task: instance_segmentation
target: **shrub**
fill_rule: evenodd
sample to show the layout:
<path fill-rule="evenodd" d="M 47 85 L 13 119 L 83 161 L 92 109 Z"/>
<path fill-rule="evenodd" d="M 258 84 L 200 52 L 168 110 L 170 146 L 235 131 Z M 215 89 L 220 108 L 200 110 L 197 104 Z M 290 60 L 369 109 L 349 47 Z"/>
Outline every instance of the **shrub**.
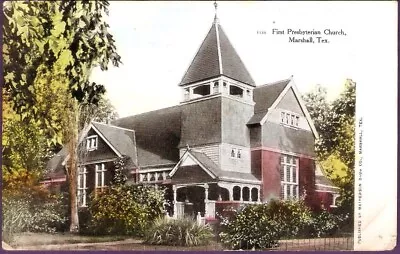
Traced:
<path fill-rule="evenodd" d="M 152 221 L 159 217 L 163 214 L 164 190 L 158 190 L 153 187 L 147 186 L 127 186 L 112 186 L 103 192 L 93 196 L 89 205 L 90 219 L 88 227 L 85 231 L 92 234 L 116 234 L 142 236 Z"/>
<path fill-rule="evenodd" d="M 278 244 L 278 240 L 282 238 L 295 236 L 306 229 L 311 220 L 311 212 L 302 201 L 278 201 L 272 200 L 267 204 L 249 205 L 239 212 L 231 219 L 221 223 L 223 224 L 223 231 L 220 235 L 221 241 L 230 248 L 237 249 L 248 249 L 255 248 L 262 249 L 274 247 Z"/>
<path fill-rule="evenodd" d="M 347 218 L 347 216 L 338 214 L 334 214 L 324 210 L 321 211 L 313 214 L 312 221 L 311 221 L 308 234 L 311 236 L 317 237 L 321 237 L 330 236 L 335 234 L 338 233 Z"/>
<path fill-rule="evenodd" d="M 3 197 L 2 202 L 2 213 L 3 217 L 2 231 L 3 239 L 7 242 L 11 243 L 15 234 L 22 232 L 42 232 L 53 233 L 68 220 L 64 211 L 61 198 L 58 196 L 49 196 L 46 200 L 38 202 L 37 201 L 34 196 L 28 194 L 24 197 Z"/>
<path fill-rule="evenodd" d="M 213 236 L 211 228 L 207 225 L 199 225 L 193 219 L 185 217 L 181 219 L 176 219 L 162 218 L 158 219 L 146 233 L 145 238 L 145 242 L 150 244 L 159 245 L 186 246 L 193 246 L 206 245 Z"/>

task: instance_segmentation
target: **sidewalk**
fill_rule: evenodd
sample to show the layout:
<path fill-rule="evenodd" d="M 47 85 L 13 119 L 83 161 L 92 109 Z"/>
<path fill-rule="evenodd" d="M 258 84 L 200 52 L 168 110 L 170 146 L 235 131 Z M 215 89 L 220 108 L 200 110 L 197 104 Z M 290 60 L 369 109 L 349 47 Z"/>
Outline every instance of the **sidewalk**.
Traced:
<path fill-rule="evenodd" d="M 101 249 L 101 246 L 125 245 L 130 244 L 140 244 L 144 241 L 141 240 L 133 239 L 125 239 L 125 240 L 109 242 L 86 243 L 80 243 L 58 244 L 37 245 L 23 246 L 22 246 L 15 248 L 10 247 L 11 249 L 16 250 L 63 250 L 80 249 L 84 249 L 90 247 L 96 247 L 96 249 Z M 4 246 L 5 243 L 3 242 L 3 249 L 7 249 Z"/>

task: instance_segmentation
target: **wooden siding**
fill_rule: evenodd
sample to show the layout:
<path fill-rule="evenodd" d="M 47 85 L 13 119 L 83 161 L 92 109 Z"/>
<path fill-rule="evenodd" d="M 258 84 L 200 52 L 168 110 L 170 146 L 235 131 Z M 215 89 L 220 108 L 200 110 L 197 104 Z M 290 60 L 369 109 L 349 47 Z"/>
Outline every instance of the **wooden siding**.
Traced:
<path fill-rule="evenodd" d="M 262 127 L 262 146 L 271 148 L 283 151 L 295 153 L 313 157 L 315 154 L 315 150 L 314 137 L 312 132 L 292 128 L 283 126 L 279 124 L 273 123 L 267 121 Z"/>
<path fill-rule="evenodd" d="M 250 146 L 250 131 L 246 125 L 254 113 L 254 106 L 233 99 L 224 97 L 222 99 L 222 107 L 221 105 L 222 117 L 221 125 L 222 131 L 222 143 L 226 143 L 248 147 Z"/>
<path fill-rule="evenodd" d="M 192 165 L 194 166 L 189 166 L 179 167 L 175 174 L 171 177 L 171 181 L 173 184 L 178 183 L 197 183 L 208 182 L 213 181 L 212 177 L 205 172 L 201 167 L 197 165 Z"/>
<path fill-rule="evenodd" d="M 248 147 L 236 145 L 234 144 L 223 143 L 222 142 L 220 151 L 221 151 L 220 165 L 222 170 L 229 171 L 241 172 L 246 173 L 250 173 L 251 171 L 251 159 L 250 148 Z M 236 149 L 236 153 L 240 148 L 241 152 L 241 158 L 232 158 L 231 155 L 232 148 Z"/>
<path fill-rule="evenodd" d="M 215 164 L 219 165 L 220 163 L 220 144 L 208 144 L 210 145 L 206 145 L 193 147 L 190 147 L 195 150 L 203 153 L 212 160 Z M 180 151 L 180 159 L 186 151 L 186 148 L 181 148 Z"/>
<path fill-rule="evenodd" d="M 113 159 L 118 157 L 116 154 L 109 146 L 95 131 L 91 129 L 88 133 L 86 137 L 93 136 L 91 135 L 96 135 L 98 136 L 98 140 L 97 149 L 88 151 L 86 149 L 86 138 L 83 142 L 82 147 L 84 155 L 83 155 L 81 161 L 80 159 L 80 163 L 95 162 L 93 161 L 104 160 Z"/>
<path fill-rule="evenodd" d="M 221 97 L 217 97 L 204 100 L 186 104 L 187 105 L 182 106 L 181 124 L 181 139 L 179 145 L 180 148 L 184 148 L 188 145 L 192 147 L 209 144 L 218 143 L 221 141 Z"/>
<path fill-rule="evenodd" d="M 283 97 L 281 101 L 278 103 L 277 108 L 287 110 L 298 114 L 302 116 L 305 116 L 294 93 L 293 88 L 290 88 L 287 92 Z"/>

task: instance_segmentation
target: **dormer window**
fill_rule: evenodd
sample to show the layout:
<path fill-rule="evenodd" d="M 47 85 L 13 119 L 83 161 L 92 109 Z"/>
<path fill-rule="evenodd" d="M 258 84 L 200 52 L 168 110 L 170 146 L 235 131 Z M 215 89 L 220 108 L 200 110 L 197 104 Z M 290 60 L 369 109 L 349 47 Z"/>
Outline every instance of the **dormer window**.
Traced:
<path fill-rule="evenodd" d="M 87 150 L 96 150 L 98 146 L 98 136 L 96 135 L 91 136 L 87 137 L 86 143 L 87 145 Z"/>
<path fill-rule="evenodd" d="M 299 121 L 300 117 L 296 114 L 289 112 L 281 112 L 281 122 L 282 124 L 294 127 L 298 127 L 299 125 Z"/>

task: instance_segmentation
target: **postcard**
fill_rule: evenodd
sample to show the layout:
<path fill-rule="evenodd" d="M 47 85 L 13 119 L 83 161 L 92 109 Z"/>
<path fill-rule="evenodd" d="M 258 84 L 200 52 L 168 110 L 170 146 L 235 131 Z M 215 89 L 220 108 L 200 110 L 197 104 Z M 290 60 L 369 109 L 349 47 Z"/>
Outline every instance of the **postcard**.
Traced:
<path fill-rule="evenodd" d="M 213 1 L 196 2 L 120 1 L 90 1 L 81 2 L 6 2 L 2 8 L 5 15 L 3 27 L 3 110 L 2 231 L 3 249 L 24 250 L 95 250 L 172 251 L 277 250 L 281 251 L 390 250 L 396 247 L 397 229 L 397 2 L 315 2 Z"/>

